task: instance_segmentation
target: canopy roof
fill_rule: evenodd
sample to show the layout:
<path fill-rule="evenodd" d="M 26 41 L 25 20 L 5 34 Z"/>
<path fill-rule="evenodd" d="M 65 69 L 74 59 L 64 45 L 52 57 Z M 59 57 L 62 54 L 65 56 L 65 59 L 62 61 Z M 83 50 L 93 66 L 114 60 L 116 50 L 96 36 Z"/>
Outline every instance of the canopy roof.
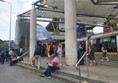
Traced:
<path fill-rule="evenodd" d="M 106 20 L 104 19 L 118 19 L 118 5 L 114 4 L 110 4 L 109 6 L 109 4 L 105 5 L 107 4 L 103 5 L 105 4 L 101 5 L 97 5 L 94 3 L 92 2 L 95 0 L 76 0 L 77 14 L 77 21 L 82 22 L 93 24 L 100 24 L 105 22 Z M 37 17 L 48 18 L 59 18 L 64 19 L 64 0 L 40 0 L 34 3 L 34 4 L 36 8 Z M 17 16 L 28 17 L 30 16 L 30 10 L 28 11 L 23 13 Z M 114 0 L 117 2 L 118 2 L 118 0 Z"/>

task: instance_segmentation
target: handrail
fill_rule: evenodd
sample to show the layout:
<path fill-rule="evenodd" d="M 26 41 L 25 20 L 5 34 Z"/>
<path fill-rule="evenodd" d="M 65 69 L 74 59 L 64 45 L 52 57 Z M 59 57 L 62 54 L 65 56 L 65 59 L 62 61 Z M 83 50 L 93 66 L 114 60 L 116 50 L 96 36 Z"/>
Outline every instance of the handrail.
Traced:
<path fill-rule="evenodd" d="M 30 52 L 28 51 L 26 52 L 20 56 L 18 57 L 20 58 L 24 56 Z"/>
<path fill-rule="evenodd" d="M 79 64 L 84 57 L 84 56 L 88 54 L 89 53 L 85 52 L 84 53 L 77 63 L 76 65 L 76 69 L 79 70 L 79 81 L 80 79 L 79 83 L 81 83 L 81 76 L 80 65 Z"/>
<path fill-rule="evenodd" d="M 76 62 L 76 67 L 78 70 L 78 66 L 83 58 L 84 58 L 85 55 L 87 55 L 87 52 L 84 52 L 84 53 L 77 63 Z"/>

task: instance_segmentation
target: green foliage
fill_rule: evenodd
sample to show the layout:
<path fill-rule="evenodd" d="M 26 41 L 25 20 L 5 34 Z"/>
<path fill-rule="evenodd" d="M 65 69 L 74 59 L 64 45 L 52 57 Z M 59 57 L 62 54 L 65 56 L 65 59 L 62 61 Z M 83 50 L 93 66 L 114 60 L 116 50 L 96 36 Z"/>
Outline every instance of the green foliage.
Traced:
<path fill-rule="evenodd" d="M 0 50 L 8 48 L 8 44 L 4 41 L 0 39 Z"/>

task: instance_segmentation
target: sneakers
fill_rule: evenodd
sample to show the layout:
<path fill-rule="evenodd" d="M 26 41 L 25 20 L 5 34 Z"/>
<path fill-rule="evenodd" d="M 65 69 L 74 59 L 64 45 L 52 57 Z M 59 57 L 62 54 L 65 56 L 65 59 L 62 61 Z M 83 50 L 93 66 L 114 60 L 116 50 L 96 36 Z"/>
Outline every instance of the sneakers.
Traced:
<path fill-rule="evenodd" d="M 109 59 L 106 61 L 109 62 Z"/>
<path fill-rule="evenodd" d="M 41 75 L 39 76 L 41 77 L 45 77 L 45 75 L 43 74 Z"/>
<path fill-rule="evenodd" d="M 47 76 L 46 78 L 51 78 L 51 76 Z"/>
<path fill-rule="evenodd" d="M 107 59 L 107 62 L 109 62 L 109 59 Z M 102 62 L 105 60 L 101 59 Z"/>
<path fill-rule="evenodd" d="M 42 77 L 51 78 L 51 76 L 46 76 L 43 74 L 39 76 Z"/>

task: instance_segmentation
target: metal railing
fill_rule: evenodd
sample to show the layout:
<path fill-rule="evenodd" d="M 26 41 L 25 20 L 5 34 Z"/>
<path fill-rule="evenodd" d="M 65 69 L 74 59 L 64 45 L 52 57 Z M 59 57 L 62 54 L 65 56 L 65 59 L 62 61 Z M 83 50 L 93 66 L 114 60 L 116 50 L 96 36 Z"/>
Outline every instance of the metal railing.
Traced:
<path fill-rule="evenodd" d="M 18 58 L 21 58 L 28 54 L 30 52 L 28 51 L 24 53 Z"/>
<path fill-rule="evenodd" d="M 87 55 L 87 52 L 84 52 L 84 53 L 77 63 L 76 66 L 77 70 L 79 67 L 78 66 L 83 58 L 84 58 L 85 55 Z"/>
<path fill-rule="evenodd" d="M 86 60 L 87 68 L 87 73 L 88 71 L 88 62 L 87 58 L 88 60 L 87 56 L 88 54 L 89 53 L 85 52 L 84 53 L 77 63 L 76 65 L 76 69 L 79 70 L 79 78 L 80 82 L 78 83 L 81 83 L 81 72 L 80 65 L 79 65 L 83 58 L 86 56 Z M 88 75 L 89 77 L 89 74 Z"/>
<path fill-rule="evenodd" d="M 41 66 L 41 56 L 38 55 L 37 57 L 37 55 L 33 58 L 35 58 L 35 67 L 39 70 Z M 25 56 L 30 52 L 28 51 L 26 52 L 19 57 L 20 58 L 24 57 Z M 29 64 L 30 60 L 29 62 L 29 57 L 27 57 L 26 60 L 26 64 Z M 32 63 L 31 62 L 31 64 L 32 64 Z"/>

